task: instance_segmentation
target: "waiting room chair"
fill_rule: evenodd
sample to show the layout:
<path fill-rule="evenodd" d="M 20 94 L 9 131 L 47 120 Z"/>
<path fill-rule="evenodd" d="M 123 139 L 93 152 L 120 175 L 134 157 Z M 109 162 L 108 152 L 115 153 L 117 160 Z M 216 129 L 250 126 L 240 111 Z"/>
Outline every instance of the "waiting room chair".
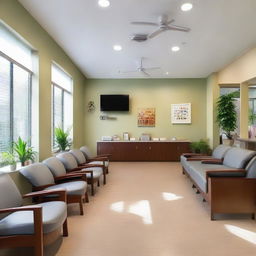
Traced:
<path fill-rule="evenodd" d="M 75 158 L 71 153 L 67 152 L 63 153 L 61 153 L 56 156 L 63 164 L 64 165 L 67 172 L 77 172 L 82 173 L 80 172 L 85 172 L 87 177 L 87 181 L 90 185 L 91 183 L 91 194 L 94 195 L 94 183 L 97 183 L 99 187 L 100 185 L 100 177 L 102 176 L 106 176 L 105 170 L 100 164 L 100 167 L 94 167 L 84 168 L 84 166 L 78 166 L 78 164 Z"/>
<path fill-rule="evenodd" d="M 80 149 L 82 153 L 83 153 L 87 163 L 92 162 L 94 162 L 96 164 L 104 164 L 106 171 L 106 173 L 109 173 L 109 159 L 111 155 L 112 154 L 105 154 L 94 156 L 93 155 L 87 146 L 82 146 Z"/>
<path fill-rule="evenodd" d="M 39 256 L 43 256 L 43 246 L 51 243 L 59 237 L 62 227 L 63 229 L 63 236 L 68 236 L 67 217 L 66 192 L 65 190 L 52 190 L 30 193 L 23 196 L 23 198 L 35 197 L 39 198 L 47 196 L 55 196 L 55 201 L 46 202 L 34 205 L 22 206 L 22 197 L 15 184 L 8 174 L 0 174 L 0 212 L 1 216 L 0 223 L 0 248 L 23 247 L 34 247 L 34 255 Z"/>
<path fill-rule="evenodd" d="M 83 215 L 83 202 L 85 198 L 85 193 L 87 189 L 87 185 L 86 181 L 80 179 L 84 179 L 83 175 L 77 173 L 73 175 L 73 178 L 76 178 L 80 180 L 68 182 L 67 183 L 65 178 L 61 179 L 55 179 L 48 167 L 42 163 L 35 163 L 21 169 L 20 172 L 33 186 L 33 191 L 45 190 L 58 189 L 65 189 L 67 192 L 67 203 L 78 203 L 80 208 L 80 215 Z M 64 183 L 60 182 L 64 181 Z"/>

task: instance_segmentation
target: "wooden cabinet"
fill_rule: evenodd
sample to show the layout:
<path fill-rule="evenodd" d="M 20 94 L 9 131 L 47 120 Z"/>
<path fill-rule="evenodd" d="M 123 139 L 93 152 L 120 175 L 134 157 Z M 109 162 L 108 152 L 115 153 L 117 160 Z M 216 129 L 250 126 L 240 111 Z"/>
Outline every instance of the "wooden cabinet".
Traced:
<path fill-rule="evenodd" d="M 110 154 L 112 155 L 110 159 L 112 161 L 179 161 L 181 153 L 191 152 L 189 146 L 190 142 L 186 141 L 174 141 L 152 142 L 154 141 L 146 142 L 140 142 L 142 141 L 133 142 L 115 141 L 105 142 L 97 142 L 97 154 Z"/>

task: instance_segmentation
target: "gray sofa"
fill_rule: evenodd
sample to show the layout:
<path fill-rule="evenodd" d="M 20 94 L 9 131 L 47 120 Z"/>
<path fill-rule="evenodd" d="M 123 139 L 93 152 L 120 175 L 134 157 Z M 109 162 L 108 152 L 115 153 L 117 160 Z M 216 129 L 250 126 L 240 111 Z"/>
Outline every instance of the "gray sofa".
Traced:
<path fill-rule="evenodd" d="M 214 150 L 212 157 L 194 156 L 184 154 L 181 157 L 181 163 L 183 171 L 191 180 L 193 184 L 192 186 L 197 189 L 197 193 L 201 193 L 204 199 L 210 203 L 211 209 L 211 219 L 214 219 L 214 213 L 251 213 L 254 218 L 255 207 L 256 177 L 256 152 L 239 148 L 232 147 L 228 147 L 221 145 Z"/>

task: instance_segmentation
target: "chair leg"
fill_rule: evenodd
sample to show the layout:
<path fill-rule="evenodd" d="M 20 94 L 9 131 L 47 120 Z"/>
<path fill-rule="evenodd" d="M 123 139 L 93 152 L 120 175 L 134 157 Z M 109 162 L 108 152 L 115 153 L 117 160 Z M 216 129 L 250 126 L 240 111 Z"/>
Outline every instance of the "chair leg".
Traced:
<path fill-rule="evenodd" d="M 87 191 L 85 194 L 85 202 L 88 203 L 89 203 L 89 196 Z"/>
<path fill-rule="evenodd" d="M 103 183 L 105 186 L 106 182 L 106 173 L 104 173 L 103 176 Z"/>
<path fill-rule="evenodd" d="M 91 195 L 94 196 L 94 182 L 92 180 L 91 185 Z"/>
<path fill-rule="evenodd" d="M 80 215 L 84 215 L 83 206 L 83 199 L 82 196 L 79 203 L 80 209 Z"/>
<path fill-rule="evenodd" d="M 100 185 L 100 180 L 98 178 L 97 184 L 99 188 Z"/>
<path fill-rule="evenodd" d="M 35 256 L 43 256 L 43 238 L 41 238 L 39 242 L 36 238 L 36 244 L 34 248 Z"/>
<path fill-rule="evenodd" d="M 108 175 L 109 171 L 108 167 L 106 167 L 106 168 L 106 172 Z"/>
<path fill-rule="evenodd" d="M 63 235 L 64 237 L 68 237 L 68 231 L 67 218 L 66 218 L 65 222 L 63 224 Z"/>

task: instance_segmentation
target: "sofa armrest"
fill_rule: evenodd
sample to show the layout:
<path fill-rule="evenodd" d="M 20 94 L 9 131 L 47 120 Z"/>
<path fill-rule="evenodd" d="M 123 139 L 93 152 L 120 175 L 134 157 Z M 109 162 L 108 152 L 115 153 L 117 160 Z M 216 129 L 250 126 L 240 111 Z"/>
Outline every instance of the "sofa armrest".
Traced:
<path fill-rule="evenodd" d="M 55 182 L 58 183 L 68 182 L 68 181 L 76 179 L 80 180 L 87 181 L 86 176 L 84 173 L 78 172 L 75 172 L 71 173 L 67 173 L 66 175 L 55 177 Z"/>
<path fill-rule="evenodd" d="M 42 206 L 32 205 L 34 206 L 29 205 L 31 206 L 14 207 L 10 208 L 6 208 L 0 209 L 0 214 L 4 213 L 8 213 L 20 211 L 35 211 L 33 212 L 37 211 L 42 210 Z"/>
<path fill-rule="evenodd" d="M 234 177 L 210 177 L 209 180 L 209 192 L 208 192 L 210 200 L 211 210 L 211 218 L 214 219 L 214 213 L 247 213 L 254 214 L 256 207 L 256 178 Z"/>
<path fill-rule="evenodd" d="M 210 159 L 204 159 L 200 162 L 203 164 L 213 164 L 222 165 L 223 164 L 223 160 L 221 159 L 217 159 L 214 158 Z"/>
<path fill-rule="evenodd" d="M 83 170 L 75 171 L 73 172 L 76 173 L 80 173 L 84 174 L 89 173 L 90 175 L 90 177 L 93 181 L 94 176 L 93 175 L 93 171 L 91 170 L 81 169 Z"/>
<path fill-rule="evenodd" d="M 208 156 L 206 154 L 198 153 L 184 153 L 181 155 L 187 158 L 194 157 Z"/>

